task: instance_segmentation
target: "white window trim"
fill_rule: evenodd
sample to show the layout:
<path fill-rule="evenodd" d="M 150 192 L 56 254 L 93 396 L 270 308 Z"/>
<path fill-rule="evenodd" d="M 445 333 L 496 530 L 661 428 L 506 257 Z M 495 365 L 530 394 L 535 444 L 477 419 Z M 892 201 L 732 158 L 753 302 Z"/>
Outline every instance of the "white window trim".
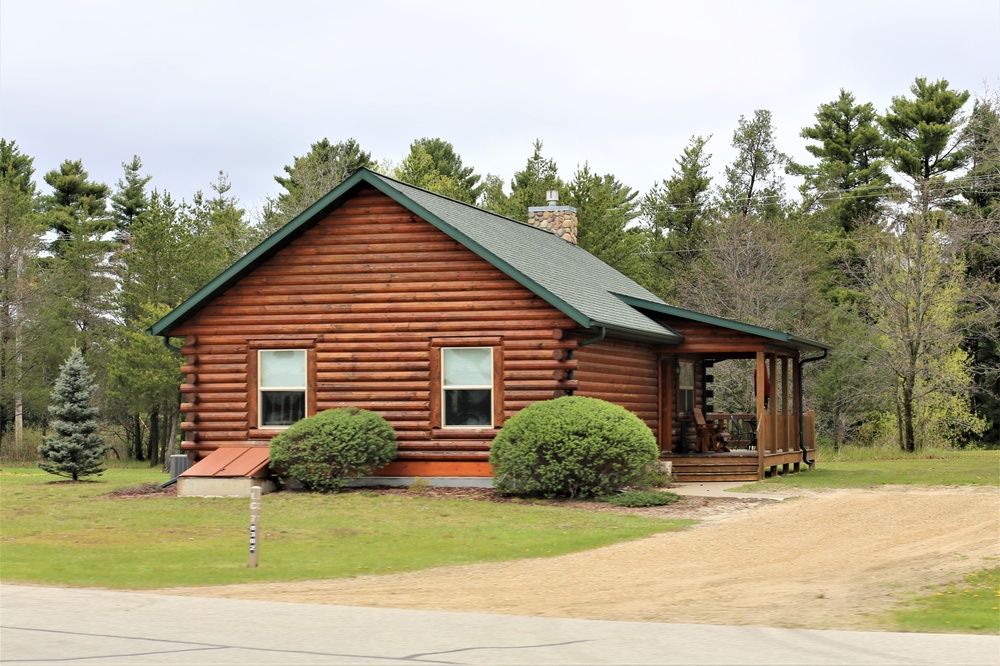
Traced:
<path fill-rule="evenodd" d="M 494 351 L 492 346 L 478 345 L 474 346 L 452 346 L 440 348 L 441 387 L 440 392 L 441 408 L 440 415 L 442 429 L 467 429 L 471 427 L 480 428 L 494 428 L 494 415 L 496 395 L 494 384 L 496 368 L 494 366 Z M 490 364 L 490 372 L 489 383 L 485 385 L 447 385 L 445 378 L 446 363 L 445 356 L 446 350 L 458 350 L 481 349 L 489 352 Z M 446 390 L 490 390 L 489 424 L 482 424 L 475 426 L 470 426 L 466 424 L 458 424 L 450 425 L 446 423 L 447 405 Z"/>
<path fill-rule="evenodd" d="M 257 350 L 257 418 L 258 428 L 270 430 L 281 430 L 288 429 L 293 424 L 285 425 L 264 425 L 264 403 L 263 392 L 292 391 L 299 391 L 303 392 L 304 416 L 309 416 L 309 395 L 308 384 L 309 362 L 309 350 L 304 348 L 269 348 Z M 283 387 L 269 386 L 265 388 L 261 386 L 261 378 L 263 374 L 262 352 L 278 352 L 280 351 L 300 351 L 304 353 L 304 366 L 301 386 L 293 386 Z"/>

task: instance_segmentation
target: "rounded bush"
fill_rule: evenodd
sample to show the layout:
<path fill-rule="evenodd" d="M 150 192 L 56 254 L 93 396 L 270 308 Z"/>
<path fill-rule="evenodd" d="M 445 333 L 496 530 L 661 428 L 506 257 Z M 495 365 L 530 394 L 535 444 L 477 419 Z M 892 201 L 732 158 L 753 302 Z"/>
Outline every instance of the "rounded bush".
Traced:
<path fill-rule="evenodd" d="M 489 459 L 494 471 L 495 487 L 503 492 L 552 496 L 599 496 L 640 481 L 649 465 L 658 459 L 658 449 L 654 434 L 641 419 L 622 407 L 595 398 L 569 396 L 532 404 L 506 422 L 494 440 Z"/>
<path fill-rule="evenodd" d="M 395 458 L 397 449 L 395 432 L 390 424 L 380 415 L 370 411 L 356 408 L 339 408 L 324 411 L 299 421 L 272 440 L 270 444 L 270 466 L 273 473 L 284 483 L 294 478 L 309 490 L 321 492 L 335 492 L 343 487 L 347 478 L 366 475 L 376 468 L 386 465 Z"/>

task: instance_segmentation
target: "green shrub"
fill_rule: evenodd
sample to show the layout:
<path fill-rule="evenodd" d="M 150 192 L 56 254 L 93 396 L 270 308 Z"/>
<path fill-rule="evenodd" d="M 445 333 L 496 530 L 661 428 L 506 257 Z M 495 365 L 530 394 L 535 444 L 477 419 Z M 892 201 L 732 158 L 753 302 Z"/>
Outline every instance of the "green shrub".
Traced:
<path fill-rule="evenodd" d="M 273 472 L 284 484 L 294 478 L 308 489 L 320 492 L 335 492 L 343 487 L 347 478 L 363 476 L 393 460 L 397 450 L 394 429 L 384 418 L 373 412 L 356 408 L 340 408 L 325 411 L 299 421 L 271 441 L 270 448 L 270 465 Z"/>
<path fill-rule="evenodd" d="M 647 467 L 658 458 L 658 449 L 654 435 L 641 419 L 622 407 L 594 398 L 571 396 L 532 404 L 507 421 L 494 440 L 489 459 L 494 471 L 495 487 L 502 492 L 551 496 L 586 496 L 603 495 L 641 480 Z"/>
<path fill-rule="evenodd" d="M 628 507 L 648 507 L 668 505 L 680 500 L 680 496 L 674 493 L 662 491 L 636 490 L 638 491 L 630 491 L 613 495 L 607 498 L 607 502 L 615 506 Z"/>

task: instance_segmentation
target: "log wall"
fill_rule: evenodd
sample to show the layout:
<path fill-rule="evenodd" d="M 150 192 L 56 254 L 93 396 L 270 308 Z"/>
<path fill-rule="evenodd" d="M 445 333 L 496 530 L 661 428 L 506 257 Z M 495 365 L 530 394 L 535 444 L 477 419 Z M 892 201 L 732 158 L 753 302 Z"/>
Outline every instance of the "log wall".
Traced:
<path fill-rule="evenodd" d="M 578 363 L 578 369 L 573 375 L 579 386 L 574 394 L 602 399 L 622 406 L 636 414 L 657 434 L 659 423 L 658 370 L 657 354 L 648 346 L 620 341 L 604 340 L 604 341 L 576 349 L 574 356 Z"/>
<path fill-rule="evenodd" d="M 563 394 L 578 384 L 569 378 L 580 362 L 567 353 L 577 342 L 563 338 L 563 331 L 576 327 L 573 321 L 482 259 L 381 193 L 369 188 L 358 193 L 226 291 L 171 333 L 185 339 L 183 448 L 201 457 L 223 444 L 266 444 L 278 431 L 254 428 L 255 383 L 252 358 L 257 348 L 307 348 L 316 374 L 310 376 L 309 412 L 351 405 L 380 412 L 396 428 L 400 456 L 383 473 L 414 475 L 489 475 L 488 450 L 496 429 L 437 429 L 432 411 L 430 360 L 431 341 L 452 337 L 500 340 L 503 356 L 502 416 L 508 418 L 529 403 Z M 656 417 L 647 404 L 648 377 L 634 384 L 644 395 L 636 398 L 645 418 Z M 621 351 L 614 355 L 638 370 L 640 353 Z M 593 375 L 593 391 L 602 393 L 600 373 Z"/>

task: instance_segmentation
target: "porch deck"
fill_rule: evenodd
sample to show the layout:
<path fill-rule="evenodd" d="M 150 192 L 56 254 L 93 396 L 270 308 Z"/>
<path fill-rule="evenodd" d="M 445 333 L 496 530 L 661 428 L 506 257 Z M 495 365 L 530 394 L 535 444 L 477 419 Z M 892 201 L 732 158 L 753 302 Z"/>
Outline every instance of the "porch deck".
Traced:
<path fill-rule="evenodd" d="M 726 452 L 696 453 L 662 453 L 659 460 L 672 462 L 673 472 L 676 481 L 685 483 L 696 482 L 742 481 L 749 483 L 778 474 L 798 473 L 803 462 L 802 450 L 774 452 L 737 450 Z M 809 460 L 814 460 L 814 451 L 809 451 Z"/>
<path fill-rule="evenodd" d="M 762 413 L 758 415 L 755 448 L 739 448 L 736 442 L 731 443 L 729 451 L 687 452 L 661 451 L 660 460 L 671 462 L 675 479 L 680 482 L 757 481 L 769 476 L 799 472 L 802 464 L 815 461 L 815 414 L 810 410 L 802 415 L 802 444 L 807 452 L 804 459 L 798 436 L 798 418 L 793 414 Z M 711 414 L 711 418 L 723 420 L 734 417 L 744 417 L 750 415 Z"/>

